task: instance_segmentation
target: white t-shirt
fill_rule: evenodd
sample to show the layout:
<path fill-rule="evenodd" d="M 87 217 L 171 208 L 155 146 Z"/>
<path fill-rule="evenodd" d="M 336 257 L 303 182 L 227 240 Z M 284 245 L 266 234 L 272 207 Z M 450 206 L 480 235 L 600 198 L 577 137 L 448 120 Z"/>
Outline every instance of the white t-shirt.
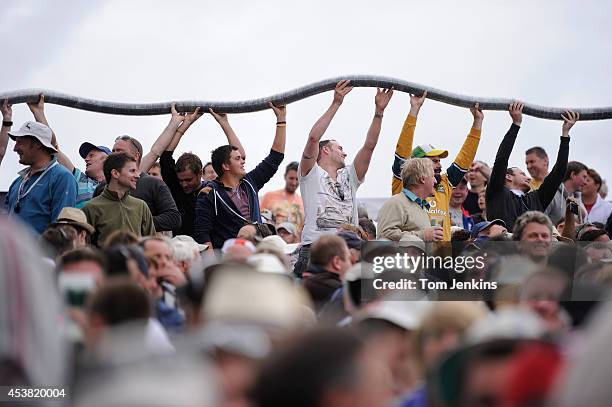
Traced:
<path fill-rule="evenodd" d="M 302 244 L 310 244 L 314 242 L 324 233 L 335 233 L 341 224 L 345 223 L 358 225 L 358 217 L 357 206 L 355 198 L 356 192 L 363 180 L 359 181 L 353 164 L 337 170 L 336 183 L 332 180 L 327 172 L 316 163 L 306 176 L 301 176 L 301 171 L 298 167 L 299 180 L 305 215 L 305 221 L 302 233 Z"/>

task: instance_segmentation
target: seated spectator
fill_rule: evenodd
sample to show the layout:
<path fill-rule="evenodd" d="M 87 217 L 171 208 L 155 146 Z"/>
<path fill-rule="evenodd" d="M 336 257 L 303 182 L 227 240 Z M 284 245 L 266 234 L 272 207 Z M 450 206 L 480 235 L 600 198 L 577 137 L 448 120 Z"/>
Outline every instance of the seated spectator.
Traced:
<path fill-rule="evenodd" d="M 297 228 L 293 223 L 287 222 L 283 222 L 277 226 L 277 233 L 287 244 L 299 243 L 299 237 L 297 233 Z"/>
<path fill-rule="evenodd" d="M 496 219 L 491 221 L 484 221 L 477 224 L 473 227 L 471 231 L 470 236 L 473 242 L 478 243 L 482 243 L 494 237 L 499 236 L 507 235 L 507 231 L 504 220 Z"/>
<path fill-rule="evenodd" d="M 43 232 L 43 233 L 40 237 L 40 241 L 46 249 L 50 250 L 50 258 L 53 260 L 76 247 L 77 233 L 75 228 L 67 225 L 63 225 L 59 226 L 52 226 Z"/>
<path fill-rule="evenodd" d="M 599 242 L 594 242 L 585 247 L 585 249 L 591 261 L 595 261 L 610 262 L 612 261 L 612 247 L 609 243 Z"/>
<path fill-rule="evenodd" d="M 226 240 L 221 249 L 223 256 L 223 260 L 227 261 L 243 263 L 246 262 L 247 258 L 256 252 L 256 248 L 254 244 L 249 240 L 238 238 Z"/>
<path fill-rule="evenodd" d="M 75 243 L 75 247 L 86 247 L 90 242 L 91 236 L 96 230 L 87 222 L 87 218 L 84 212 L 77 208 L 65 207 L 60 212 L 56 221 L 52 226 L 59 225 L 68 225 L 73 227 L 77 233 L 77 238 Z"/>
<path fill-rule="evenodd" d="M 130 196 L 129 191 L 135 188 L 139 177 L 137 163 L 131 156 L 125 153 L 113 153 L 104 161 L 104 172 L 107 183 L 102 194 L 89 201 L 83 208 L 89 223 L 95 230 L 93 242 L 97 244 L 104 242 L 113 231 L 122 229 L 130 231 L 138 236 L 150 236 L 155 234 L 152 214 L 144 201 Z"/>
<path fill-rule="evenodd" d="M 369 218 L 365 217 L 361 217 L 363 218 L 359 218 L 359 227 L 364 230 L 367 234 L 367 240 L 369 241 L 376 240 L 376 226 L 373 221 Z"/>
<path fill-rule="evenodd" d="M 429 205 L 425 199 L 433 194 L 436 181 L 431 160 L 424 158 L 415 158 L 404 161 L 401 172 L 404 185 L 402 192 L 393 196 L 384 203 L 378 214 L 378 239 L 384 238 L 394 241 L 399 241 L 402 232 L 408 232 L 413 234 L 425 241 L 438 241 L 443 239 L 443 229 L 442 225 L 431 227 L 428 213 Z"/>
<path fill-rule="evenodd" d="M 351 256 L 351 265 L 358 263 L 361 259 L 361 250 L 365 240 L 361 238 L 356 233 L 348 231 L 341 231 L 336 234 L 345 241 L 349 249 Z"/>
<path fill-rule="evenodd" d="M 253 400 L 260 406 L 321 407 L 325 406 L 380 407 L 391 405 L 391 393 L 386 381 L 389 377 L 374 355 L 375 351 L 366 349 L 366 345 L 348 332 L 339 330 L 309 332 L 298 340 L 289 343 L 264 363 L 256 381 L 253 393 Z"/>
<path fill-rule="evenodd" d="M 520 242 L 519 247 L 520 252 L 527 256 L 537 263 L 545 261 L 551 248 L 552 236 L 552 224 L 550 220 L 544 213 L 537 211 L 529 211 L 524 213 L 516 219 L 513 235 L 513 240 Z"/>
<path fill-rule="evenodd" d="M 135 234 L 129 231 L 125 230 L 117 230 L 112 232 L 102 244 L 102 248 L 111 248 L 115 246 L 126 246 L 137 245 L 139 241 L 139 237 Z"/>
<path fill-rule="evenodd" d="M 304 281 L 303 286 L 310 294 L 318 311 L 326 302 L 330 300 L 333 293 L 342 285 L 341 281 L 344 275 L 351 266 L 351 255 L 347 245 L 343 239 L 334 235 L 323 235 L 311 246 L 310 257 L 310 263 L 312 267 L 309 267 L 304 275 Z"/>

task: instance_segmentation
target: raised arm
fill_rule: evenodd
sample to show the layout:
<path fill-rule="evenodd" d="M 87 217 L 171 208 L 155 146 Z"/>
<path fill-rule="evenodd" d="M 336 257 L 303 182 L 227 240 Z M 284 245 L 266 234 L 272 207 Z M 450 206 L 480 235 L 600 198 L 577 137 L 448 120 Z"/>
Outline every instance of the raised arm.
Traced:
<path fill-rule="evenodd" d="M 471 165 L 475 157 L 478 147 L 480 139 L 483 119 L 484 119 L 484 115 L 477 102 L 470 110 L 473 117 L 473 123 L 469 133 L 462 147 L 451 166 L 447 169 L 447 173 L 449 181 L 453 186 L 457 186 L 464 177 Z"/>
<path fill-rule="evenodd" d="M 553 199 L 556 193 L 558 188 L 562 181 L 567 168 L 568 157 L 569 153 L 569 143 L 570 139 L 569 134 L 570 130 L 579 118 L 579 114 L 567 110 L 562 116 L 564 120 L 562 127 L 562 134 L 560 140 L 560 146 L 555 164 L 551 171 L 545 178 L 540 187 L 537 191 L 540 202 L 545 209 Z"/>
<path fill-rule="evenodd" d="M 28 106 L 33 115 L 35 120 L 40 123 L 44 124 L 51 128 L 46 118 L 44 110 L 44 95 L 40 94 L 38 102 L 34 103 L 27 103 Z M 52 139 L 51 144 L 56 148 L 57 152 L 57 158 L 59 163 L 65 167 L 73 174 L 75 167 L 67 155 L 64 154 L 60 149 L 57 139 L 56 135 L 52 128 Z"/>
<path fill-rule="evenodd" d="M 176 131 L 172 139 L 169 144 L 165 147 L 165 151 L 174 151 L 179 143 L 182 137 L 187 131 L 193 123 L 199 119 L 204 113 L 200 113 L 200 109 L 198 106 L 193 113 L 187 114 L 182 122 Z"/>
<path fill-rule="evenodd" d="M 319 142 L 327 129 L 343 101 L 345 96 L 352 90 L 348 80 L 341 80 L 336 86 L 334 92 L 334 97 L 331 105 L 323 115 L 319 118 L 310 131 L 306 145 L 299 165 L 301 176 L 306 176 L 314 166 L 318 157 L 319 149 Z"/>
<path fill-rule="evenodd" d="M 401 176 L 401 167 L 411 153 L 418 114 L 427 96 L 427 90 L 420 96 L 410 95 L 410 110 L 406 118 L 396 145 L 394 160 L 392 168 L 393 177 L 392 180 L 392 196 L 402 191 L 403 187 L 403 182 Z"/>
<path fill-rule="evenodd" d="M 375 98 L 375 113 L 370 127 L 367 134 L 364 144 L 355 156 L 354 165 L 357 177 L 359 181 L 363 181 L 364 178 L 369 166 L 373 152 L 377 144 L 381 129 L 383 114 L 393 94 L 393 88 L 389 89 L 378 89 Z"/>
<path fill-rule="evenodd" d="M 8 138 L 8 133 L 12 125 L 12 105 L 8 105 L 8 100 L 5 99 L 0 109 L 2 115 L 3 121 L 2 126 L 0 132 L 0 165 L 6 152 L 9 136 Z"/>
<path fill-rule="evenodd" d="M 218 123 L 224 132 L 228 140 L 228 144 L 237 147 L 242 157 L 246 160 L 246 154 L 244 149 L 239 139 L 230 124 L 228 119 L 227 114 L 221 114 L 215 113 L 210 107 L 209 109 L 210 113 Z"/>
<path fill-rule="evenodd" d="M 286 139 L 286 106 L 281 106 L 277 107 L 270 102 L 269 105 L 274 112 L 276 116 L 277 120 L 275 136 L 271 149 L 280 153 L 284 153 L 285 149 Z"/>
<path fill-rule="evenodd" d="M 171 106 L 171 117 L 168 124 L 153 144 L 150 151 L 144 155 L 141 161 L 139 171 L 142 173 L 146 173 L 160 157 L 163 152 L 172 140 L 176 132 L 184 119 L 184 116 L 178 113 L 174 103 Z"/>
<path fill-rule="evenodd" d="M 513 122 L 510 128 L 504 137 L 499 147 L 491 173 L 491 176 L 486 191 L 486 198 L 487 202 L 499 197 L 505 186 L 505 177 L 509 159 L 511 153 L 522 122 L 522 112 L 524 104 L 520 102 L 512 102 L 509 107 L 509 112 Z"/>

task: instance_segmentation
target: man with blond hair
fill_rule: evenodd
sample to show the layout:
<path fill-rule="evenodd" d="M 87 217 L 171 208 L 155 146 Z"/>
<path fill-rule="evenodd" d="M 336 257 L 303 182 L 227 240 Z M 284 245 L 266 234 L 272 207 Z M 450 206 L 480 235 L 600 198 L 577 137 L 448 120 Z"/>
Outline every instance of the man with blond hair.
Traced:
<path fill-rule="evenodd" d="M 405 161 L 401 170 L 403 188 L 400 193 L 394 195 L 382 205 L 378 217 L 378 238 L 384 238 L 394 241 L 399 241 L 403 231 L 415 235 L 419 238 L 426 241 L 438 241 L 443 239 L 444 234 L 442 226 L 431 227 L 428 214 L 429 204 L 426 199 L 433 195 L 436 182 L 433 162 L 426 158 L 413 158 Z"/>

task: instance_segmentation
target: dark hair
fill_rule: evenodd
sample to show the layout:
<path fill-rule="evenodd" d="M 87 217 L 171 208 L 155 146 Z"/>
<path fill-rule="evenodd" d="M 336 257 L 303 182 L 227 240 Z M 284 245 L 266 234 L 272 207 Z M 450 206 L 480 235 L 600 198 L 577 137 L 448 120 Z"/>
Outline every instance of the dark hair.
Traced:
<path fill-rule="evenodd" d="M 191 170 L 195 174 L 201 174 L 203 168 L 202 163 L 200 159 L 197 155 L 188 152 L 181 155 L 176 162 L 175 168 L 176 172 L 182 172 L 187 170 Z"/>
<path fill-rule="evenodd" d="M 592 169 L 588 169 L 587 172 L 588 176 L 592 178 L 595 184 L 598 185 L 597 190 L 598 193 L 603 183 L 601 176 L 598 174 L 596 170 Z"/>
<path fill-rule="evenodd" d="M 548 159 L 548 156 L 546 152 L 542 147 L 537 146 L 527 149 L 524 155 L 535 154 L 539 159 L 544 159 L 544 158 Z"/>
<path fill-rule="evenodd" d="M 107 185 L 109 184 L 112 178 L 111 174 L 113 170 L 121 171 L 125 166 L 129 162 L 137 162 L 133 157 L 128 154 L 124 152 L 114 153 L 108 155 L 103 164 L 103 171 Z"/>
<path fill-rule="evenodd" d="M 222 176 L 224 172 L 222 166 L 224 164 L 229 164 L 232 151 L 239 150 L 238 147 L 230 145 L 224 145 L 219 147 L 212 151 L 211 156 L 211 163 L 217 175 L 220 177 Z"/>
<path fill-rule="evenodd" d="M 588 171 L 588 167 L 582 163 L 577 161 L 571 161 L 567 163 L 567 168 L 563 181 L 566 181 L 570 179 L 572 174 L 577 174 L 583 171 Z"/>
<path fill-rule="evenodd" d="M 319 149 L 317 158 L 317 162 L 319 161 L 322 149 L 327 146 L 334 140 L 330 139 L 327 139 L 329 140 L 323 140 L 319 141 Z"/>
<path fill-rule="evenodd" d="M 359 218 L 359 226 L 369 235 L 373 235 L 376 239 L 376 227 L 374 223 L 371 219 L 361 217 L 363 218 Z"/>
<path fill-rule="evenodd" d="M 335 235 L 323 235 L 311 246 L 310 257 L 310 262 L 314 265 L 322 267 L 327 266 L 334 256 L 338 256 L 344 260 L 346 260 L 344 247 L 346 247 L 346 243 L 342 238 Z"/>
<path fill-rule="evenodd" d="M 580 238 L 577 240 L 582 241 L 588 241 L 592 242 L 596 239 L 600 237 L 600 236 L 607 235 L 606 231 L 601 229 L 593 229 L 585 232 L 581 234 Z"/>
<path fill-rule="evenodd" d="M 126 278 L 114 278 L 106 283 L 95 292 L 92 297 L 88 309 L 90 314 L 94 314 L 102 318 L 105 324 L 112 326 L 125 322 L 148 319 L 151 314 L 151 304 L 146 292 L 140 287 Z"/>
<path fill-rule="evenodd" d="M 297 172 L 299 164 L 295 161 L 291 161 L 286 167 L 284 175 L 288 175 L 286 174 L 290 171 L 295 171 Z"/>
<path fill-rule="evenodd" d="M 58 259 L 57 266 L 60 270 L 66 266 L 71 264 L 78 263 L 84 261 L 89 261 L 97 263 L 101 267 L 103 271 L 106 266 L 106 262 L 105 258 L 100 251 L 91 247 L 83 247 L 81 248 L 77 248 L 66 252 Z"/>
<path fill-rule="evenodd" d="M 357 358 L 362 349 L 363 345 L 361 341 L 349 332 L 337 329 L 330 329 L 310 332 L 298 340 L 281 349 L 264 364 L 256 381 L 253 391 L 253 397 L 257 405 L 271 407 L 302 407 L 319 406 L 323 397 L 328 391 L 336 389 L 350 391 L 357 379 Z"/>
<path fill-rule="evenodd" d="M 161 166 L 160 167 L 160 163 L 159 161 L 155 161 L 151 166 L 151 170 L 153 168 L 160 168 Z"/>
<path fill-rule="evenodd" d="M 44 231 L 40 238 L 40 242 L 44 244 L 47 248 L 51 250 L 53 257 L 57 257 L 74 248 L 75 241 L 78 233 L 76 229 L 70 225 L 62 224 L 51 226 Z"/>
<path fill-rule="evenodd" d="M 506 170 L 506 175 L 514 175 L 514 170 L 518 168 L 516 167 L 508 167 Z"/>

